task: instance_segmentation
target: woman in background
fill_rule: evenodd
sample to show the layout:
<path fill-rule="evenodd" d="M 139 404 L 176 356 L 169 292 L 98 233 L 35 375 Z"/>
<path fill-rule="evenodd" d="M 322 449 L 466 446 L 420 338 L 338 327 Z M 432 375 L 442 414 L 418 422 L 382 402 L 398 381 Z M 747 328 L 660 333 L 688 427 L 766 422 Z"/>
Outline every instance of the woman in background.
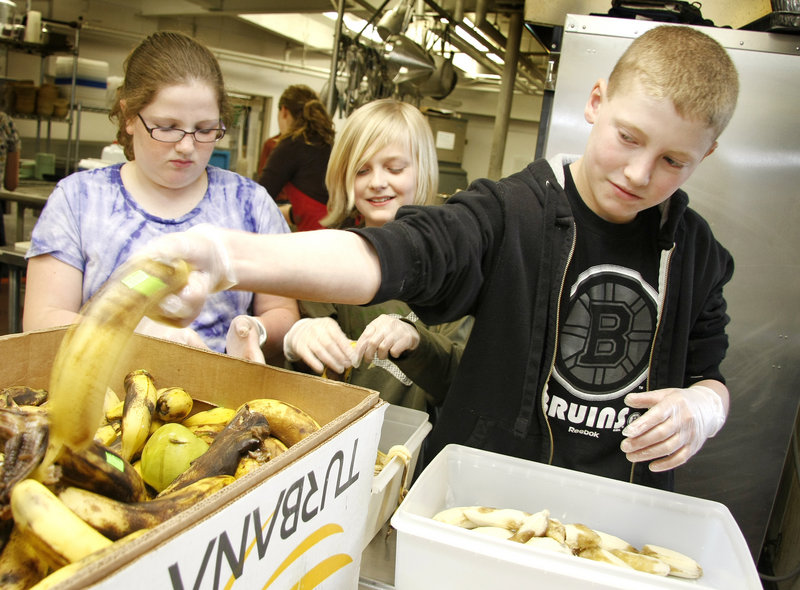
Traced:
<path fill-rule="evenodd" d="M 181 33 L 159 32 L 148 37 L 130 53 L 124 65 L 125 75 L 110 116 L 118 125 L 117 139 L 129 162 L 72 174 L 57 184 L 33 231 L 28 263 L 23 329 L 28 330 L 64 325 L 74 322 L 82 305 L 105 283 L 115 269 L 144 245 L 160 235 L 188 230 L 203 231 L 203 224 L 258 233 L 289 233 L 288 227 L 273 200 L 257 182 L 208 164 L 216 143 L 224 136 L 228 105 L 221 71 L 214 55 L 204 46 Z M 271 357 L 279 362 L 284 334 L 299 317 L 294 299 L 239 291 L 224 291 L 210 296 L 201 313 L 188 328 L 179 329 L 144 319 L 136 331 L 261 362 Z"/>
<path fill-rule="evenodd" d="M 393 301 L 367 306 L 319 303 L 300 301 L 302 319 L 287 333 L 284 343 L 285 358 L 296 363 L 302 362 L 316 373 L 331 372 L 342 374 L 347 382 L 376 390 L 388 402 L 433 413 L 443 399 L 459 361 L 472 324 L 472 318 L 435 326 L 425 326 L 404 302 Z M 364 105 L 351 114 L 333 148 L 326 177 L 329 192 L 328 213 L 321 223 L 328 227 L 379 227 L 392 220 L 402 205 L 433 203 L 438 183 L 438 166 L 433 136 L 427 120 L 415 106 L 391 99 L 382 99 Z"/>
<path fill-rule="evenodd" d="M 278 120 L 280 136 L 268 158 L 259 180 L 273 198 L 288 201 L 288 205 L 282 205 L 281 209 L 289 222 L 299 231 L 320 229 L 319 220 L 327 214 L 328 191 L 325 185 L 325 174 L 335 134 L 333 123 L 325 107 L 316 93 L 310 87 L 303 85 L 293 85 L 286 88 L 279 100 Z"/>

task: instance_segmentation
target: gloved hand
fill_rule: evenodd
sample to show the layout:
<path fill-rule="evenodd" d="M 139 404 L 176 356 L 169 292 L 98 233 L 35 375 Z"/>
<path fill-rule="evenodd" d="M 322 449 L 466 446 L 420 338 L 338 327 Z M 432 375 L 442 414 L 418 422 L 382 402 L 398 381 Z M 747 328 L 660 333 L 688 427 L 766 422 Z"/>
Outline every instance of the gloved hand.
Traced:
<path fill-rule="evenodd" d="M 182 259 L 189 263 L 193 269 L 188 278 L 187 286 L 177 294 L 165 296 L 160 305 L 160 313 L 165 319 L 185 327 L 199 314 L 209 294 L 215 292 L 231 288 L 237 281 L 230 258 L 221 236 L 223 229 L 206 224 L 200 224 L 186 231 L 162 236 L 154 240 L 134 255 L 134 259 L 143 257 L 167 261 Z"/>
<path fill-rule="evenodd" d="M 650 464 L 650 470 L 656 472 L 669 470 L 683 464 L 699 450 L 707 439 L 716 435 L 725 422 L 726 413 L 720 396 L 708 387 L 694 385 L 686 389 L 671 388 L 645 392 L 628 394 L 624 400 L 627 405 L 634 408 L 650 408 L 647 412 L 626 427 L 621 433 L 627 437 L 621 444 L 621 449 L 632 463 L 663 458 Z"/>
<path fill-rule="evenodd" d="M 379 359 L 387 359 L 389 355 L 395 358 L 399 357 L 403 352 L 416 349 L 419 345 L 420 339 L 419 333 L 414 326 L 393 315 L 384 314 L 377 317 L 365 328 L 357 342 L 356 351 L 357 357 L 367 362 L 371 362 L 376 355 Z"/>
<path fill-rule="evenodd" d="M 258 318 L 246 315 L 238 315 L 233 320 L 226 335 L 226 351 L 229 355 L 264 364 L 266 363 L 262 347 L 268 338 L 266 329 Z"/>
<path fill-rule="evenodd" d="M 135 330 L 137 333 L 155 337 L 207 350 L 210 350 L 200 335 L 194 330 L 190 328 L 178 328 L 154 321 L 147 317 L 143 317 Z"/>
<path fill-rule="evenodd" d="M 337 373 L 343 373 L 347 368 L 358 365 L 354 349 L 349 338 L 345 335 L 336 321 L 330 317 L 321 318 L 304 318 L 295 323 L 285 336 L 283 345 L 285 358 L 291 362 L 301 360 L 317 373 L 321 374 L 326 367 Z"/>

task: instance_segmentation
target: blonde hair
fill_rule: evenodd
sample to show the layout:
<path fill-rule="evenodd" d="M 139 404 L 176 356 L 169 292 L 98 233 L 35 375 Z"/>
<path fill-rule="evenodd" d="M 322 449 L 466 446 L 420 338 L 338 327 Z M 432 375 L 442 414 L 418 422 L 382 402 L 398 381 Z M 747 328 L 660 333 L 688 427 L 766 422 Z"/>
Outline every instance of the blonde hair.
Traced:
<path fill-rule="evenodd" d="M 727 51 L 716 41 L 704 33 L 687 26 L 663 25 L 649 30 L 633 41 L 616 64 L 608 80 L 608 95 L 610 99 L 616 92 L 624 91 L 632 81 L 637 80 L 642 83 L 647 93 L 656 98 L 669 98 L 677 111 L 684 118 L 700 121 L 714 131 L 718 138 L 732 117 L 737 101 L 739 86 L 737 71 Z"/>
<path fill-rule="evenodd" d="M 413 205 L 433 204 L 438 185 L 438 161 L 432 131 L 424 115 L 413 105 L 393 99 L 380 99 L 361 106 L 350 115 L 333 146 L 329 161 L 325 180 L 329 195 L 327 207 L 329 213 L 319 222 L 326 227 L 339 227 L 354 211 L 355 205 L 354 186 L 357 173 L 372 156 L 389 145 L 396 143 L 407 146 L 416 170 L 416 191 Z"/>
<path fill-rule="evenodd" d="M 178 32 L 161 31 L 148 36 L 127 56 L 123 66 L 125 76 L 122 85 L 116 90 L 116 99 L 108 118 L 117 123 L 117 140 L 129 161 L 134 159 L 132 138 L 126 131 L 126 124 L 154 99 L 157 93 L 165 87 L 188 83 L 196 80 L 207 83 L 216 93 L 220 119 L 225 126 L 230 123 L 230 110 L 221 69 L 216 58 L 208 48 L 186 35 Z"/>

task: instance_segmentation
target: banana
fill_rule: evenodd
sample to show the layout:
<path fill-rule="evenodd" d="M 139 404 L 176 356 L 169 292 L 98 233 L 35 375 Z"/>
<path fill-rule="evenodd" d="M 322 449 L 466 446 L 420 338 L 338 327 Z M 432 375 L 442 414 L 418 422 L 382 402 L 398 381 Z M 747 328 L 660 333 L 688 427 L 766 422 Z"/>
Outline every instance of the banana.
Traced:
<path fill-rule="evenodd" d="M 88 448 L 80 451 L 73 451 L 68 448 L 63 452 L 58 462 L 61 468 L 61 476 L 59 484 L 76 486 L 97 492 L 124 502 L 144 501 L 148 496 L 143 479 L 130 463 L 107 447 L 93 440 Z"/>
<path fill-rule="evenodd" d="M 610 550 L 618 550 L 636 553 L 636 549 L 628 542 L 616 536 L 594 529 L 593 529 L 600 539 L 600 546 L 605 549 Z"/>
<path fill-rule="evenodd" d="M 8 540 L 0 555 L 0 588 L 7 590 L 26 590 L 44 578 L 48 571 L 49 565 L 38 554 L 25 538 L 23 534 L 17 527 L 13 527 Z"/>
<path fill-rule="evenodd" d="M 120 539 L 138 530 L 152 528 L 216 492 L 235 480 L 233 476 L 221 475 L 201 479 L 173 493 L 148 501 L 128 503 L 117 501 L 100 494 L 75 487 L 68 487 L 59 492 L 59 498 L 66 506 L 97 531 L 106 537 L 113 540 Z"/>
<path fill-rule="evenodd" d="M 472 529 L 472 532 L 478 533 L 484 535 L 504 539 L 509 539 L 513 533 L 509 530 L 507 528 L 494 526 L 479 526 Z"/>
<path fill-rule="evenodd" d="M 104 397 L 103 404 L 103 412 L 109 422 L 111 419 L 121 419 L 123 406 L 122 401 L 117 394 L 111 387 L 107 387 Z M 119 415 L 109 418 L 108 414 L 119 405 Z"/>
<path fill-rule="evenodd" d="M 234 477 L 238 479 L 286 451 L 287 447 L 279 439 L 269 436 L 262 440 L 258 448 L 249 452 L 242 456 L 237 467 Z"/>
<path fill-rule="evenodd" d="M 21 385 L 5 387 L 0 393 L 0 396 L 8 396 L 14 404 L 20 406 L 24 405 L 29 406 L 41 406 L 48 398 L 48 393 L 46 389 L 36 389 Z"/>
<path fill-rule="evenodd" d="M 106 282 L 81 310 L 80 320 L 69 327 L 56 354 L 50 376 L 48 409 L 51 421 L 48 450 L 37 472 L 37 477 L 45 477 L 48 469 L 59 455 L 63 446 L 78 449 L 86 447 L 91 441 L 103 418 L 103 400 L 117 362 L 143 316 L 154 309 L 164 296 L 178 291 L 186 284 L 190 268 L 183 260 L 172 263 L 143 259 L 139 263 L 126 265 Z"/>
<path fill-rule="evenodd" d="M 44 485 L 33 479 L 25 479 L 16 484 L 12 490 L 10 503 L 15 525 L 44 560 L 54 569 L 79 560 L 96 551 L 112 544 L 111 540 L 99 533 L 74 513 L 55 495 Z"/>
<path fill-rule="evenodd" d="M 572 550 L 566 545 L 551 537 L 545 536 L 539 537 L 531 537 L 528 541 L 524 543 L 525 545 L 568 555 L 573 555 Z"/>
<path fill-rule="evenodd" d="M 545 509 L 536 513 L 532 514 L 524 519 L 521 525 L 510 539 L 518 542 L 525 543 L 533 537 L 543 537 L 547 531 L 549 522 L 549 511 Z"/>
<path fill-rule="evenodd" d="M 669 565 L 658 558 L 633 551 L 618 549 L 612 549 L 609 551 L 633 568 L 637 570 L 656 575 L 667 576 L 671 570 Z"/>
<path fill-rule="evenodd" d="M 110 545 L 85 557 L 82 559 L 55 570 L 29 589 L 30 590 L 49 590 L 63 587 L 62 583 L 68 580 L 74 575 L 88 566 L 106 556 L 110 553 L 117 551 L 122 546 L 146 533 L 150 529 L 142 529 L 114 542 Z"/>
<path fill-rule="evenodd" d="M 294 405 L 276 399 L 260 398 L 245 402 L 252 412 L 256 412 L 265 416 L 269 424 L 271 435 L 276 437 L 289 448 L 310 434 L 320 429 L 320 425 L 313 417 Z"/>
<path fill-rule="evenodd" d="M 188 484 L 203 478 L 218 475 L 233 475 L 237 470 L 241 457 L 250 451 L 259 447 L 263 439 L 270 435 L 270 429 L 266 419 L 262 414 L 250 411 L 246 403 L 228 424 L 215 438 L 206 452 L 195 459 L 187 470 L 173 480 L 157 497 L 161 497 L 184 487 Z"/>
<path fill-rule="evenodd" d="M 111 445 L 119 436 L 121 432 L 121 421 L 114 421 L 117 423 L 106 423 L 101 425 L 97 430 L 94 436 L 94 440 L 106 446 Z"/>
<path fill-rule="evenodd" d="M 565 542 L 574 552 L 579 552 L 585 549 L 595 547 L 599 548 L 601 543 L 599 535 L 593 530 L 582 524 L 564 524 L 565 532 Z"/>
<path fill-rule="evenodd" d="M 121 420 L 123 415 L 124 407 L 124 400 L 120 400 L 113 402 L 107 406 L 104 405 L 104 415 L 107 422 L 111 422 Z"/>
<path fill-rule="evenodd" d="M 207 426 L 220 425 L 224 428 L 236 414 L 236 409 L 221 407 L 216 407 L 206 410 L 200 411 L 182 420 L 182 424 L 189 428 L 201 426 Z"/>
<path fill-rule="evenodd" d="M 578 551 L 577 554 L 579 557 L 609 564 L 627 569 L 633 569 L 631 566 L 611 552 L 598 546 L 589 546 Z"/>
<path fill-rule="evenodd" d="M 157 397 L 157 391 L 151 375 L 145 370 L 139 369 L 130 372 L 124 379 L 125 394 L 124 409 L 122 419 L 122 445 L 121 456 L 129 462 L 143 447 L 149 435 Z"/>
<path fill-rule="evenodd" d="M 553 539 L 562 544 L 566 544 L 566 530 L 563 524 L 558 519 L 550 518 L 548 520 L 548 524 L 545 536 Z"/>
<path fill-rule="evenodd" d="M 521 510 L 511 509 L 504 509 L 480 506 L 478 507 L 469 507 L 464 509 L 464 516 L 474 523 L 477 527 L 501 527 L 513 532 L 520 528 L 525 520 L 530 514 Z"/>
<path fill-rule="evenodd" d="M 465 509 L 470 508 L 479 508 L 477 507 L 453 507 L 441 511 L 435 514 L 432 519 L 443 523 L 468 529 L 473 529 L 476 527 L 475 523 L 466 517 L 464 513 Z"/>
<path fill-rule="evenodd" d="M 696 579 L 701 577 L 703 573 L 702 568 L 697 561 L 684 554 L 674 550 L 660 546 L 651 544 L 647 544 L 642 547 L 642 553 L 656 558 L 666 563 L 670 568 L 670 575 L 683 578 L 692 579 Z"/>
<path fill-rule="evenodd" d="M 190 414 L 193 406 L 193 400 L 189 393 L 180 387 L 160 388 L 157 393 L 156 408 L 156 417 L 163 422 L 180 422 Z"/>

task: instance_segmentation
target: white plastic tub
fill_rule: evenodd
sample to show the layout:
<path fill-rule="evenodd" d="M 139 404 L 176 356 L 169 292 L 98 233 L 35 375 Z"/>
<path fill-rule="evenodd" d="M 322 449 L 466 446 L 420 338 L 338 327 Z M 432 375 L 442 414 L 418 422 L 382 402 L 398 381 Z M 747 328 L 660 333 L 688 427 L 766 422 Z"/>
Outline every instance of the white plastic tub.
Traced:
<path fill-rule="evenodd" d="M 394 445 L 404 445 L 412 456 L 407 468 L 399 457 L 393 459 L 373 478 L 372 489 L 364 535 L 364 546 L 366 546 L 393 514 L 399 503 L 404 483 L 409 483 L 413 475 L 419 455 L 422 442 L 432 428 L 427 413 L 390 404 L 384 416 L 378 448 L 382 452 L 387 454 Z"/>
<path fill-rule="evenodd" d="M 755 566 L 741 531 L 727 508 L 719 503 L 681 495 L 456 445 L 448 445 L 423 471 L 390 521 L 397 530 L 395 584 L 396 590 L 516 588 L 556 588 L 560 590 L 611 589 L 654 589 L 709 588 L 729 590 L 762 588 Z M 479 505 L 535 511 L 546 509 L 563 522 L 581 523 L 620 537 L 639 547 L 648 542 L 683 552 L 699 562 L 705 573 L 698 581 L 652 575 L 567 555 L 560 555 L 502 539 L 491 538 L 432 520 L 432 516 L 446 507 Z"/>

